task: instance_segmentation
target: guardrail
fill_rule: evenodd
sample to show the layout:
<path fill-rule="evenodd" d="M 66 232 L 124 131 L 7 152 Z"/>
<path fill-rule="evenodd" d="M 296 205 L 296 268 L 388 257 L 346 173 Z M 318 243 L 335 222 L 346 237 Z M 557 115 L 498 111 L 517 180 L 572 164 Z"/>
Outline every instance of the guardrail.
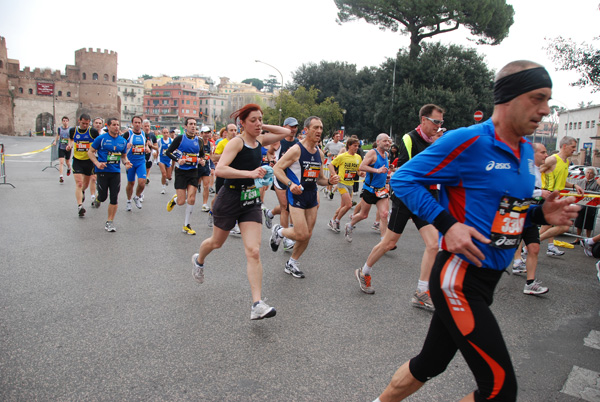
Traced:
<path fill-rule="evenodd" d="M 0 178 L 2 181 L 1 183 L 0 181 L 0 185 L 9 185 L 14 188 L 16 187 L 12 184 L 7 182 L 6 179 L 5 157 L 5 151 L 4 144 L 0 144 L 0 156 L 1 160 L 0 165 Z"/>

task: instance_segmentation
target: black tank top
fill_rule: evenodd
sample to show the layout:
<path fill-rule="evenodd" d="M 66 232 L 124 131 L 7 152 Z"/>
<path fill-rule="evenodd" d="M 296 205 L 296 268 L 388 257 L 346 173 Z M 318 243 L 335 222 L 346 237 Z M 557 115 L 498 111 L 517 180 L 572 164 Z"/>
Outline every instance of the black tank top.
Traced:
<path fill-rule="evenodd" d="M 257 145 L 255 148 L 251 148 L 244 143 L 243 147 L 230 164 L 230 167 L 239 170 L 245 170 L 252 171 L 261 165 L 262 159 L 262 147 L 261 143 L 257 141 Z M 237 188 L 243 185 L 248 186 L 254 185 L 254 179 L 225 179 L 225 186 L 234 186 Z"/>

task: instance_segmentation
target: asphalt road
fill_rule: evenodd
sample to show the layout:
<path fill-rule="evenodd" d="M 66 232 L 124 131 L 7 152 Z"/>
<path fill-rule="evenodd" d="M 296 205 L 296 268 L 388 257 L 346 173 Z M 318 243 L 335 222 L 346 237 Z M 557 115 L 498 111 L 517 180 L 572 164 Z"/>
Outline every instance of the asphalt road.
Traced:
<path fill-rule="evenodd" d="M 6 158 L 6 181 L 16 186 L 0 185 L 0 401 L 60 400 L 139 401 L 187 400 L 222 401 L 372 401 L 384 389 L 397 367 L 420 350 L 431 314 L 408 304 L 416 285 L 423 245 L 416 229 L 410 223 L 396 250 L 389 253 L 373 268 L 374 296 L 360 293 L 353 271 L 362 264 L 379 237 L 370 227 L 373 219 L 358 224 L 352 245 L 326 227 L 340 199 L 322 201 L 310 246 L 299 263 L 307 278 L 298 280 L 282 272 L 288 253 L 272 252 L 268 244 L 270 230 L 262 232 L 263 294 L 277 310 L 277 317 L 260 321 L 250 321 L 250 296 L 241 237 L 230 236 L 224 246 L 207 257 L 204 285 L 192 280 L 190 260 L 202 240 L 211 234 L 198 202 L 190 224 L 199 234 L 190 237 L 181 232 L 185 209 L 177 206 L 170 214 L 164 209 L 171 193 L 160 195 L 160 169 L 153 167 L 142 210 L 125 211 L 124 174 L 115 234 L 105 232 L 106 204 L 97 209 L 89 208 L 89 192 L 85 218 L 78 218 L 72 176 L 59 185 L 57 169 L 49 168 L 49 151 Z M 524 277 L 504 275 L 498 286 L 493 307 L 511 353 L 519 383 L 519 401 L 584 401 L 561 392 L 574 366 L 600 373 L 600 350 L 583 345 L 585 337 L 600 329 L 600 284 L 594 272 L 595 259 L 585 257 L 579 246 L 557 259 L 541 255 L 537 275 L 551 291 L 542 297 L 523 295 Z M 459 354 L 443 374 L 427 383 L 410 401 L 455 401 L 475 389 L 473 377 Z M 41 149 L 50 142 L 48 138 L 19 138 L 0 136 L 8 155 Z M 266 205 L 275 206 L 274 193 L 267 193 Z"/>

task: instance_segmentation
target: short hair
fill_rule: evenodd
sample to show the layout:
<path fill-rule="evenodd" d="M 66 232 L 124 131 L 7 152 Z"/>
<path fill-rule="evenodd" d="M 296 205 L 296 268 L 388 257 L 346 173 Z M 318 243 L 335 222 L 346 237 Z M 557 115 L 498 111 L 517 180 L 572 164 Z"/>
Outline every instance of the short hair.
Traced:
<path fill-rule="evenodd" d="M 151 124 L 150 120 L 146 119 L 145 118 L 142 122 L 142 124 L 149 123 L 147 124 Z"/>
<path fill-rule="evenodd" d="M 141 123 L 143 121 L 142 117 L 137 115 L 135 116 L 133 116 L 131 120 L 132 124 L 133 123 L 135 119 L 139 119 Z"/>
<path fill-rule="evenodd" d="M 90 121 L 91 119 L 90 115 L 86 113 L 82 113 L 79 118 L 80 122 L 81 120 L 85 120 Z"/>
<path fill-rule="evenodd" d="M 495 78 L 495 82 L 505 77 L 516 73 L 522 71 L 533 68 L 544 67 L 538 63 L 532 61 L 526 60 L 517 60 L 512 62 L 511 62 L 506 65 L 496 74 Z"/>
<path fill-rule="evenodd" d="M 596 176 L 597 172 L 595 168 L 590 166 L 584 169 L 584 173 L 587 174 L 588 171 L 592 171 Z"/>
<path fill-rule="evenodd" d="M 383 139 L 384 137 L 382 136 L 384 136 L 389 138 L 388 134 L 384 133 L 380 133 L 376 138 L 376 142 L 377 142 Z"/>
<path fill-rule="evenodd" d="M 311 123 L 313 120 L 317 120 L 322 121 L 319 117 L 315 116 L 311 116 L 307 118 L 306 118 L 304 122 L 304 128 L 309 128 Z"/>
<path fill-rule="evenodd" d="M 111 125 L 113 121 L 118 121 L 120 120 L 114 117 L 112 117 L 107 119 L 107 125 L 109 126 Z M 99 118 L 94 119 L 96 120 Z"/>
<path fill-rule="evenodd" d="M 559 148 L 561 148 L 565 145 L 569 145 L 572 142 L 577 142 L 575 138 L 568 136 L 566 136 L 562 138 L 559 143 Z"/>
<path fill-rule="evenodd" d="M 63 116 L 61 120 L 65 120 L 63 119 L 69 120 L 69 117 L 65 116 Z"/>
<path fill-rule="evenodd" d="M 354 136 L 348 139 L 346 143 L 346 148 L 348 148 L 353 145 L 359 143 L 359 139 Z"/>
<path fill-rule="evenodd" d="M 538 151 L 542 145 L 543 146 L 545 147 L 545 145 L 541 143 L 535 142 L 536 143 L 532 143 L 532 145 L 534 152 L 538 152 Z"/>
<path fill-rule="evenodd" d="M 94 123 L 96 120 L 101 120 L 102 122 L 103 123 L 104 123 L 104 119 L 100 117 L 97 117 L 93 119 Z"/>
<path fill-rule="evenodd" d="M 192 120 L 194 120 L 196 123 L 197 121 L 195 117 L 187 117 L 185 120 L 184 125 L 187 126 L 189 121 Z"/>
<path fill-rule="evenodd" d="M 436 111 L 443 114 L 445 113 L 445 110 L 439 106 L 438 106 L 434 104 L 427 104 L 422 107 L 421 108 L 419 112 L 419 118 L 424 117 L 430 117 L 433 112 Z"/>

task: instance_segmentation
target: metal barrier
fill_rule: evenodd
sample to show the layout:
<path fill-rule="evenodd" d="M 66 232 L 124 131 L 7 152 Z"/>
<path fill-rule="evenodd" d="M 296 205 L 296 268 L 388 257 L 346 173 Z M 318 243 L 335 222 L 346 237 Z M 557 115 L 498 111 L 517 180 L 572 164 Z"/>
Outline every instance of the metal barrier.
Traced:
<path fill-rule="evenodd" d="M 58 164 L 59 163 L 57 163 L 53 165 L 53 162 L 59 159 L 59 143 L 57 140 L 57 142 L 51 145 L 50 160 L 50 164 L 42 169 L 42 171 L 44 171 L 49 168 L 55 168 L 56 170 L 60 170 L 57 168 Z"/>
<path fill-rule="evenodd" d="M 583 208 L 578 217 L 573 223 L 565 235 L 581 238 L 592 237 L 596 235 L 596 226 L 598 215 L 598 210 L 600 206 L 600 193 L 588 191 L 587 190 L 584 197 L 578 196 L 576 198 L 576 203 Z M 587 236 L 587 230 L 585 227 L 590 225 L 591 223 L 590 236 Z M 577 234 L 577 229 L 581 229 L 580 234 Z M 569 195 L 573 195 L 571 192 Z M 580 225 L 580 228 L 576 227 Z"/>
<path fill-rule="evenodd" d="M 4 144 L 0 144 L 0 156 L 1 160 L 0 165 L 0 179 L 2 179 L 2 182 L 0 182 L 0 185 L 9 185 L 15 188 L 13 184 L 6 182 L 6 174 L 5 161 L 5 157 Z"/>

